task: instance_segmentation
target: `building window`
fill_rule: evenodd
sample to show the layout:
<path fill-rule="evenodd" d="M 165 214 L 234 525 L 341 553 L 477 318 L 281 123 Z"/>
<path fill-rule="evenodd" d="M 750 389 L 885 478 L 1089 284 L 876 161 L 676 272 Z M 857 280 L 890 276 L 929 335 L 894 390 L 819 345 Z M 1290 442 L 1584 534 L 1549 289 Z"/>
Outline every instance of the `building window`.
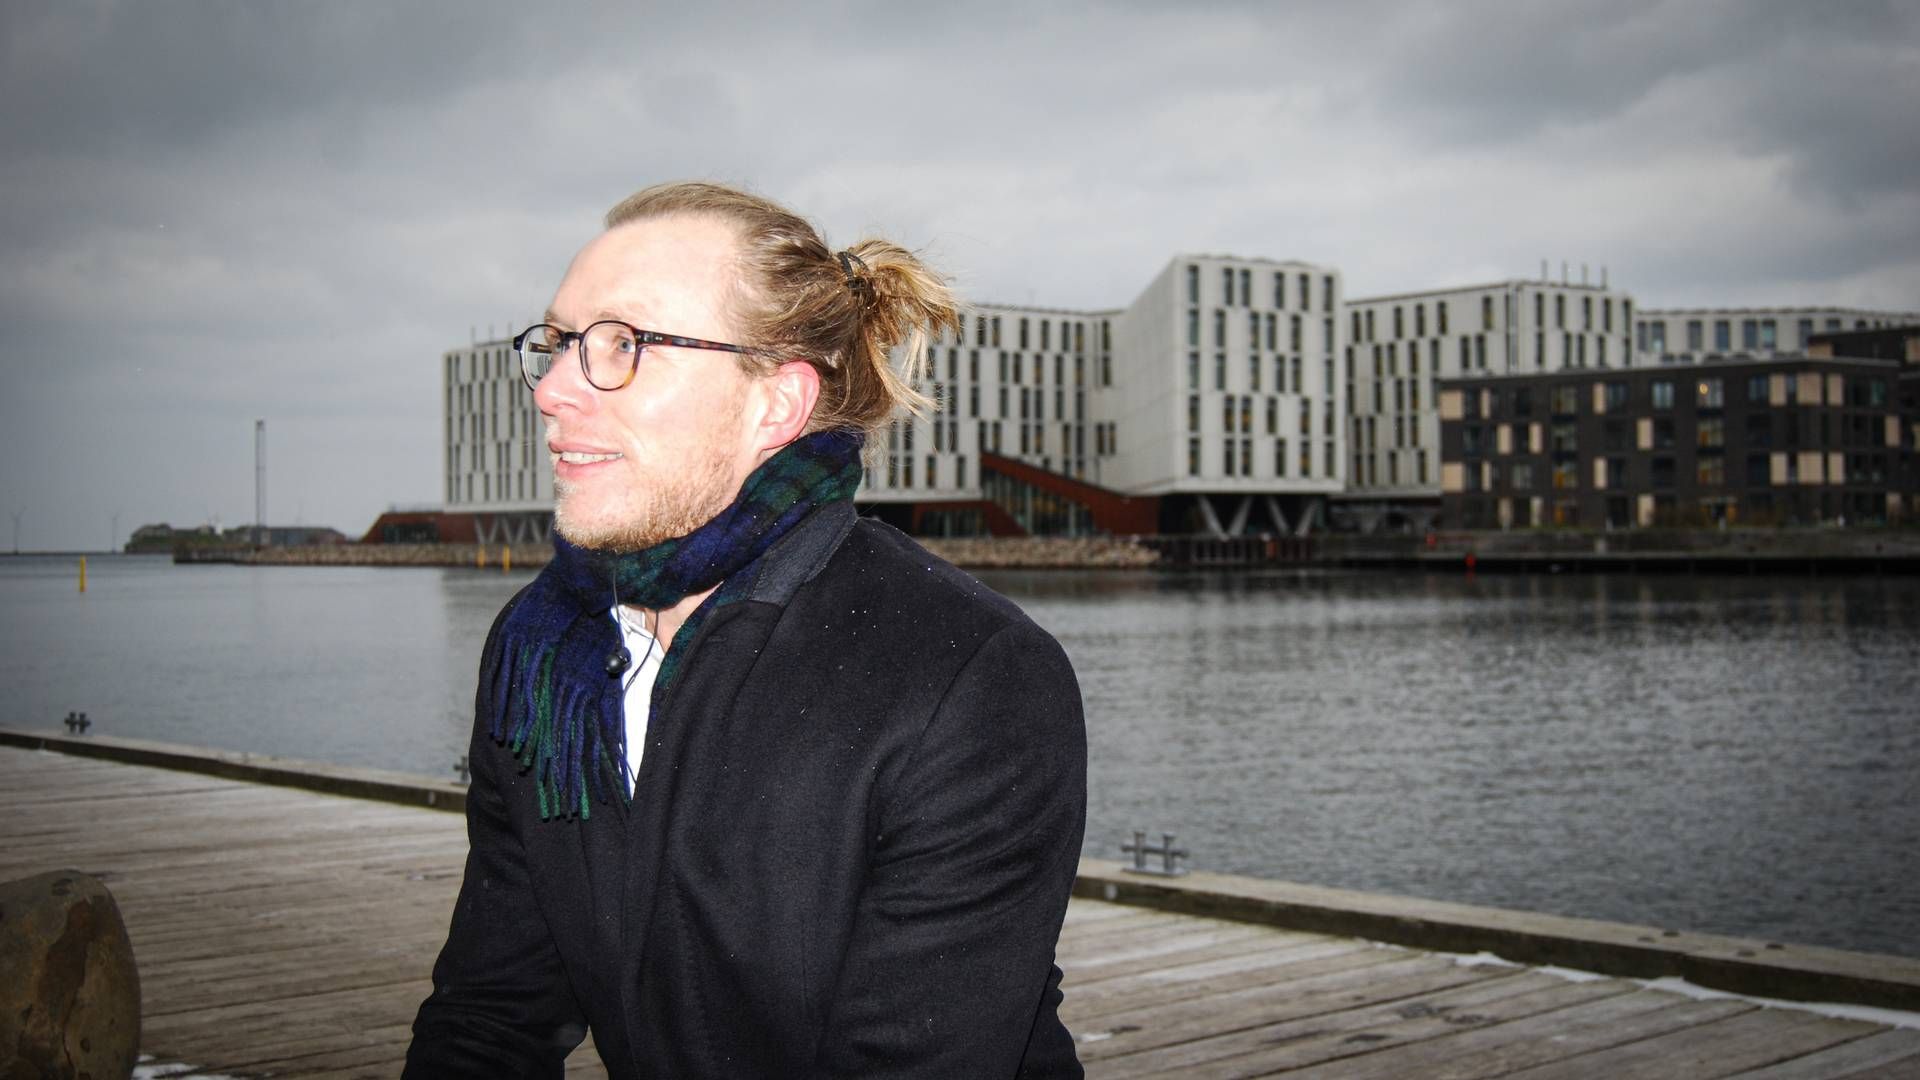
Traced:
<path fill-rule="evenodd" d="M 1215 309 L 1213 316 L 1213 338 L 1216 348 L 1224 348 L 1226 343 L 1226 312 L 1222 309 Z"/>
<path fill-rule="evenodd" d="M 1702 320 L 1694 319 L 1687 322 L 1686 326 L 1687 348 L 1689 352 L 1701 352 L 1704 346 L 1703 325 Z"/>
<path fill-rule="evenodd" d="M 1724 407 L 1724 393 L 1723 380 L 1717 377 L 1699 379 L 1697 386 L 1697 407 L 1703 409 L 1718 409 Z"/>
<path fill-rule="evenodd" d="M 1191 346 L 1197 346 L 1199 342 L 1199 315 L 1197 309 L 1189 309 L 1187 313 L 1187 343 Z"/>
<path fill-rule="evenodd" d="M 1254 391 L 1259 391 L 1261 387 L 1260 357 L 1256 354 L 1250 354 L 1248 358 L 1249 388 Z"/>
<path fill-rule="evenodd" d="M 1235 473 L 1235 440 L 1227 437 L 1223 442 L 1223 452 L 1224 474 L 1230 477 Z"/>
<path fill-rule="evenodd" d="M 1241 302 L 1243 306 L 1251 306 L 1251 288 L 1250 271 L 1242 268 L 1239 272 Z"/>
<path fill-rule="evenodd" d="M 1276 477 L 1285 477 L 1287 473 L 1287 441 L 1283 437 L 1275 441 L 1275 450 L 1274 469 Z"/>
<path fill-rule="evenodd" d="M 1302 317 L 1298 314 L 1290 316 L 1290 331 L 1289 338 L 1291 351 L 1296 352 L 1300 351 L 1302 347 Z"/>
<path fill-rule="evenodd" d="M 1628 387 L 1625 382 L 1611 381 L 1606 384 L 1605 391 L 1605 404 L 1608 412 L 1615 412 L 1625 409 L 1628 403 Z"/>
<path fill-rule="evenodd" d="M 1556 294 L 1554 298 L 1555 316 L 1555 329 L 1565 330 L 1566 326 L 1566 298 L 1564 294 Z"/>
<path fill-rule="evenodd" d="M 1448 321 L 1448 305 L 1446 301 L 1437 301 L 1435 307 L 1436 320 L 1438 333 L 1443 335 L 1449 332 Z"/>
<path fill-rule="evenodd" d="M 1759 348 L 1766 350 L 1774 350 L 1777 346 L 1777 327 L 1776 320 L 1770 318 L 1761 320 L 1759 338 Z"/>
<path fill-rule="evenodd" d="M 1697 446 L 1704 448 L 1719 448 L 1725 446 L 1724 419 L 1719 417 L 1706 417 L 1699 420 L 1697 428 Z"/>
<path fill-rule="evenodd" d="M 1494 305 L 1492 296 L 1484 296 L 1482 300 L 1482 330 L 1490 330 L 1494 329 Z"/>
<path fill-rule="evenodd" d="M 1653 424 L 1653 439 L 1654 447 L 1658 449 L 1672 449 L 1676 443 L 1674 421 L 1670 418 L 1655 418 Z"/>
<path fill-rule="evenodd" d="M 1553 387 L 1550 393 L 1550 407 L 1552 415 L 1561 416 L 1576 415 L 1578 411 L 1579 396 L 1579 386 L 1570 384 Z"/>
<path fill-rule="evenodd" d="M 1722 454 L 1701 454 L 1697 461 L 1696 475 L 1697 483 L 1702 486 L 1725 486 L 1725 462 Z"/>
<path fill-rule="evenodd" d="M 1269 395 L 1266 400 L 1266 434 L 1275 435 L 1278 431 L 1278 398 Z"/>
<path fill-rule="evenodd" d="M 1192 476 L 1200 476 L 1201 468 L 1201 443 L 1199 438 L 1189 438 L 1188 443 L 1188 473 Z"/>
<path fill-rule="evenodd" d="M 1714 351 L 1725 353 L 1731 349 L 1731 324 L 1729 320 L 1715 320 L 1714 327 Z"/>
<path fill-rule="evenodd" d="M 1223 303 L 1230 306 L 1234 303 L 1234 270 L 1230 267 L 1222 267 L 1223 296 L 1224 295 Z"/>
<path fill-rule="evenodd" d="M 1673 408 L 1674 396 L 1674 383 L 1670 380 L 1655 380 L 1650 383 L 1651 400 L 1652 408 L 1658 410 L 1666 410 Z"/>
<path fill-rule="evenodd" d="M 1742 348 L 1748 350 L 1757 349 L 1759 344 L 1758 325 L 1757 319 L 1744 319 L 1741 324 L 1741 336 Z"/>
<path fill-rule="evenodd" d="M 1198 432 L 1200 424 L 1200 399 L 1198 395 L 1190 395 L 1187 400 L 1187 424 L 1189 432 Z"/>
<path fill-rule="evenodd" d="M 1286 305 L 1285 288 L 1285 274 L 1277 271 L 1273 276 L 1273 305 L 1277 308 L 1284 309 Z M 1357 312 L 1354 318 L 1358 318 Z"/>
<path fill-rule="evenodd" d="M 1225 353 L 1216 353 L 1214 368 L 1216 390 L 1226 390 L 1227 357 Z"/>
<path fill-rule="evenodd" d="M 1240 443 L 1240 457 L 1241 467 L 1240 472 L 1243 477 L 1252 475 L 1252 443 L 1250 438 L 1241 438 Z"/>
<path fill-rule="evenodd" d="M 1198 390 L 1200 386 L 1200 355 L 1196 352 L 1190 352 L 1188 356 L 1188 390 Z"/>
<path fill-rule="evenodd" d="M 1187 302 L 1191 305 L 1197 305 L 1199 301 L 1199 274 L 1198 267 L 1194 265 L 1187 265 L 1186 270 Z"/>
<path fill-rule="evenodd" d="M 1530 490 L 1533 486 L 1533 465 L 1529 462 L 1516 462 L 1510 468 L 1510 483 L 1512 488 L 1519 490 Z"/>

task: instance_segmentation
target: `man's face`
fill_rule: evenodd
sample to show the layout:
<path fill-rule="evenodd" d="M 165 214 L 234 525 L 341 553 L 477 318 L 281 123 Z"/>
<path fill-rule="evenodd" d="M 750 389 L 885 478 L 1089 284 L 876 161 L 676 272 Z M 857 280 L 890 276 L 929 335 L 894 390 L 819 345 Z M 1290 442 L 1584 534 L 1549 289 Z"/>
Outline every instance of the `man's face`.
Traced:
<path fill-rule="evenodd" d="M 569 541 L 601 550 L 632 550 L 691 532 L 729 504 L 757 458 L 745 417 L 753 382 L 730 353 L 669 346 L 643 348 L 631 383 L 617 391 L 601 391 L 585 381 L 576 351 L 567 353 L 538 385 L 534 396 L 545 421 L 556 492 L 555 528 Z M 619 319 L 643 330 L 736 343 L 738 327 L 728 308 L 737 241 L 732 229 L 712 219 L 678 215 L 631 222 L 599 235 L 576 256 L 554 298 L 547 321 L 576 332 L 601 319 Z"/>

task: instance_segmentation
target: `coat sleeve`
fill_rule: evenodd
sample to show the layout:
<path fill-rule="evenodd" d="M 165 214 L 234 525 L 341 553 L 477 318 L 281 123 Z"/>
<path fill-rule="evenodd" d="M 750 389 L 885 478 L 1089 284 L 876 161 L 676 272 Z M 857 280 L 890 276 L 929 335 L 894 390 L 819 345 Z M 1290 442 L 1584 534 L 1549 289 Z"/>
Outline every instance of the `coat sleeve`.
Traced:
<path fill-rule="evenodd" d="M 403 1076 L 412 1080 L 448 1077 L 561 1077 L 566 1057 L 584 1038 L 587 1027 L 565 974 L 547 922 L 531 889 L 525 853 L 501 794 L 498 770 L 509 764 L 506 754 L 487 736 L 484 714 L 476 723 L 469 758 L 472 774 L 467 803 L 469 853 L 448 936 L 433 969 L 433 991 L 418 1009 Z"/>
<path fill-rule="evenodd" d="M 828 1011 L 817 1072 L 834 1077 L 1080 1077 L 1072 1040 L 1057 1017 L 1059 973 L 1052 958 L 1077 866 L 1085 815 L 1085 735 L 1080 696 L 1070 665 L 1054 639 L 1024 621 L 992 636 L 955 678 L 904 764 L 878 786 L 878 831 L 851 939 Z"/>

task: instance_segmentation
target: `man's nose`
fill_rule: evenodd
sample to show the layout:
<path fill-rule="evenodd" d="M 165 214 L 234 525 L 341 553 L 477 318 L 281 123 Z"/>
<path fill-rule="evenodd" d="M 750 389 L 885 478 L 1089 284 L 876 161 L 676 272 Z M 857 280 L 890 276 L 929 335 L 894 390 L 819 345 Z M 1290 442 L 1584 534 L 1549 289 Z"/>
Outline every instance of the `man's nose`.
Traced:
<path fill-rule="evenodd" d="M 579 343 L 572 343 L 563 353 L 555 357 L 548 371 L 535 386 L 534 394 L 537 407 L 542 414 L 551 415 L 563 410 L 590 411 L 597 400 L 595 389 L 587 382 L 578 354 Z"/>

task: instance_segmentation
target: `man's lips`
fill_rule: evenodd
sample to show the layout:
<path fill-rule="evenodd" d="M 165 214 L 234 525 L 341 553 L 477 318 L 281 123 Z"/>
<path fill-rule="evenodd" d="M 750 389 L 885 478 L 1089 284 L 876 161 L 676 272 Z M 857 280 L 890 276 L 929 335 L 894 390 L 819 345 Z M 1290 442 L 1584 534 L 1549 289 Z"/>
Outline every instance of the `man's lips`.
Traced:
<path fill-rule="evenodd" d="M 566 472 L 581 470 L 609 462 L 620 460 L 624 454 L 587 445 L 550 443 L 549 450 L 554 456 L 556 470 Z"/>

